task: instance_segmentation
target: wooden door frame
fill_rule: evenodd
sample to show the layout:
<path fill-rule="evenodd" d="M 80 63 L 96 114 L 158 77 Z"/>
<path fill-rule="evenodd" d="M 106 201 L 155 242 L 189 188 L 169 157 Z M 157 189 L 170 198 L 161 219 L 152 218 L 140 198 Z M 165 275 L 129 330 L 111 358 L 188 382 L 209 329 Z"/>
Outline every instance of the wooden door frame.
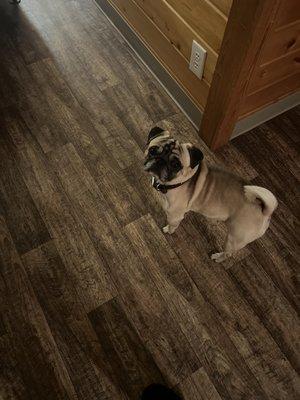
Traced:
<path fill-rule="evenodd" d="M 229 140 L 239 116 L 239 109 L 244 97 L 248 81 L 264 40 L 271 25 L 280 0 L 233 0 L 218 59 L 207 101 L 200 127 L 200 136 L 207 144 L 210 148 L 214 150 L 226 144 Z"/>

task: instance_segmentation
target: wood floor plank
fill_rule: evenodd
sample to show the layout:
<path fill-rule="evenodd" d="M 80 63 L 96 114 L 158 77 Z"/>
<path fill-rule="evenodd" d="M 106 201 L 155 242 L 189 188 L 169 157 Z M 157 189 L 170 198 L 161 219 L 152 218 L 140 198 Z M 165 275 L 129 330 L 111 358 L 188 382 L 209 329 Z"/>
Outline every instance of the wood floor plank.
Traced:
<path fill-rule="evenodd" d="M 273 142 L 274 133 L 269 129 L 267 125 L 263 125 L 255 129 L 252 135 L 245 135 L 240 142 L 236 142 L 236 146 L 241 153 L 244 154 L 255 169 L 259 169 L 260 179 L 265 178 L 268 182 L 265 187 L 269 188 L 287 207 L 289 207 L 292 213 L 299 216 L 299 198 L 300 194 L 298 182 L 296 178 L 289 168 L 289 163 L 285 162 L 287 158 L 292 158 L 289 154 L 283 151 L 276 151 L 276 143 Z M 276 157 L 265 157 L 266 148 L 270 154 L 276 154 Z"/>
<path fill-rule="evenodd" d="M 181 303 L 185 313 L 189 313 L 189 318 L 184 321 L 189 328 L 186 333 L 195 332 L 195 326 L 190 326 L 192 320 L 200 330 L 199 319 L 207 327 L 210 336 L 216 340 L 217 344 L 223 348 L 230 349 L 230 343 L 226 337 L 227 333 L 242 357 L 242 362 L 238 357 L 231 359 L 232 351 L 227 354 L 223 354 L 222 363 L 233 368 L 231 372 L 234 377 L 234 368 L 238 365 L 239 377 L 244 376 L 244 385 L 247 381 L 246 389 L 240 381 L 240 389 L 249 390 L 248 384 L 254 391 L 255 381 L 250 384 L 251 376 L 246 370 L 242 371 L 243 362 L 250 369 L 257 380 L 268 396 L 280 399 L 287 396 L 296 400 L 298 380 L 285 355 L 279 349 L 276 342 L 248 305 L 238 293 L 237 289 L 232 283 L 226 271 L 216 267 L 203 253 L 203 247 L 199 244 L 200 251 L 195 251 L 194 243 L 189 241 L 189 237 L 196 237 L 196 233 L 190 227 L 188 236 L 183 232 L 179 235 L 174 234 L 169 242 L 179 256 L 190 276 L 179 266 L 168 244 L 159 232 L 150 218 L 143 218 L 138 222 L 130 224 L 125 228 L 130 230 L 132 242 L 141 249 L 142 247 L 141 257 L 147 258 L 147 265 L 152 260 L 150 271 L 155 273 L 156 283 L 161 279 L 161 274 L 165 273 L 169 281 L 169 285 L 163 288 L 164 292 L 169 294 L 170 303 L 175 308 L 176 301 Z M 217 368 L 203 363 L 217 389 L 222 395 L 222 388 L 213 373 Z M 228 394 L 231 398 L 240 394 L 232 392 Z M 179 296 L 178 291 L 187 299 L 188 303 Z M 236 388 L 237 382 L 226 390 Z M 205 354 L 204 359 L 207 363 L 208 354 Z M 181 312 L 180 318 L 184 318 L 185 314 Z M 285 382 L 289 374 L 289 383 Z M 195 310 L 199 310 L 199 314 L 195 314 Z M 193 347 L 197 349 L 197 341 Z M 253 398 L 260 397 L 257 393 Z M 214 357 L 210 362 L 215 362 Z M 147 249 L 144 243 L 148 243 Z M 173 262 L 165 262 L 166 259 Z M 272 370 L 272 376 L 268 373 Z M 214 318 L 216 312 L 218 317 Z M 191 308 L 189 312 L 189 302 Z"/>
<path fill-rule="evenodd" d="M 272 239 L 277 244 L 281 243 L 281 246 L 284 247 L 299 260 L 300 248 L 300 239 L 298 233 L 300 226 L 300 222 L 299 217 L 293 215 L 285 204 L 279 200 L 279 206 L 276 210 L 271 221 L 270 227 L 270 231 L 269 235 Z M 296 272 L 297 268 L 297 264 L 293 268 Z"/>
<path fill-rule="evenodd" d="M 283 244 L 276 241 L 276 236 L 273 240 L 273 234 L 270 229 L 267 235 L 266 235 L 258 241 L 251 244 L 251 253 L 254 254 L 262 267 L 273 281 L 275 285 L 279 288 L 281 292 L 289 302 L 293 306 L 295 310 L 299 310 L 300 302 L 298 288 L 299 280 L 297 271 L 299 267 L 298 257 L 289 251 L 289 248 L 285 247 Z"/>
<path fill-rule="evenodd" d="M 99 245 L 99 249 L 110 271 L 110 275 L 118 289 L 123 308 L 127 318 L 137 331 L 145 346 L 152 356 L 167 382 L 171 385 L 176 385 L 183 379 L 199 368 L 199 361 L 177 322 L 171 315 L 163 299 L 157 289 L 155 283 L 149 276 L 146 265 L 135 254 L 129 241 L 121 230 L 114 229 L 114 237 L 109 233 L 103 233 L 102 241 Z M 115 219 L 106 214 L 106 220 L 102 221 L 104 226 L 112 227 Z"/>
<path fill-rule="evenodd" d="M 122 225 L 124 225 L 138 218 L 144 214 L 144 205 L 138 193 L 125 177 L 120 174 L 113 173 L 104 176 L 97 180 L 98 184 L 111 207 L 116 217 Z"/>
<path fill-rule="evenodd" d="M 291 149 L 293 149 L 293 144 L 300 142 L 299 131 L 300 106 L 299 105 L 284 113 L 269 121 L 268 120 L 268 125 L 275 129 L 277 134 L 281 137 L 286 141 L 289 139 L 288 143 L 291 144 Z"/>
<path fill-rule="evenodd" d="M 124 38 L 120 36 L 118 32 L 112 29 L 100 30 L 98 27 L 88 31 L 95 45 L 97 45 L 99 52 L 104 53 L 106 58 L 111 60 L 110 66 L 115 73 L 121 77 L 129 91 L 131 93 L 153 121 L 158 121 L 164 119 L 173 114 L 178 113 L 178 108 L 165 91 L 161 87 L 157 81 L 153 80 L 153 76 L 145 66 L 141 63 L 136 63 L 136 56 L 133 50 L 129 47 Z"/>
<path fill-rule="evenodd" d="M 60 355 L 40 305 L 34 293 L 30 282 L 15 248 L 4 219 L 0 216 L 0 253 L 1 275 L 1 307 L 5 325 L 6 333 L 1 339 L 1 357 L 2 363 L 1 378 L 5 383 L 7 391 L 12 390 L 19 396 L 23 392 L 24 398 L 37 399 L 50 399 L 54 398 L 67 400 L 76 398 L 73 386 Z M 9 379 L 17 380 L 9 385 Z M 15 372 L 10 371 L 11 368 L 16 368 Z"/>
<path fill-rule="evenodd" d="M 8 34 L 0 35 L 1 42 L 0 51 L 1 86 L 0 91 L 1 96 L 0 105 L 2 109 L 8 106 L 17 106 L 23 109 L 27 109 L 33 98 L 36 98 L 38 93 L 34 84 L 32 81 L 30 74 L 22 58 L 15 50 L 12 41 Z"/>
<path fill-rule="evenodd" d="M 56 103 L 61 107 L 70 107 L 76 103 L 76 99 L 66 83 L 62 77 L 59 71 L 52 58 L 47 58 L 31 64 L 28 69 L 35 83 L 44 94 L 45 98 L 48 102 L 50 107 L 52 103 Z M 63 110 L 62 109 L 61 115 L 63 118 Z"/>
<path fill-rule="evenodd" d="M 101 99 L 99 102 L 99 96 L 102 90 L 115 85 L 121 82 L 121 76 L 116 74 L 116 66 L 124 65 L 124 59 L 123 52 L 114 52 L 110 46 L 115 39 L 109 31 L 108 34 L 102 33 L 102 29 L 98 27 L 98 39 L 93 41 L 86 28 L 82 28 L 78 30 L 76 21 L 72 21 L 66 25 L 60 26 L 57 30 L 53 32 L 50 39 L 55 62 L 57 68 L 60 72 L 64 80 L 74 94 L 81 106 L 82 106 L 91 113 L 98 115 L 101 110 Z M 119 63 L 114 61 L 118 59 Z"/>
<path fill-rule="evenodd" d="M 286 165 L 290 173 L 299 181 L 300 179 L 300 162 L 299 158 L 300 150 L 299 144 L 296 143 L 288 138 L 286 131 L 281 132 L 281 129 L 277 129 L 276 120 L 274 122 L 272 121 L 268 122 L 267 127 L 269 138 L 272 143 L 272 147 L 274 150 L 274 154 L 279 154 L 284 157 Z M 289 131 L 293 132 L 297 126 L 293 126 L 291 122 L 287 126 L 290 128 Z M 284 121 L 291 121 L 288 119 L 284 119 Z M 300 197 L 300 193 L 298 193 L 298 197 Z"/>
<path fill-rule="evenodd" d="M 45 154 L 64 145 L 68 143 L 68 139 L 62 130 L 57 128 L 57 125 L 52 123 L 48 118 L 40 118 L 40 111 L 36 107 L 35 110 L 23 111 L 19 114 L 28 128 L 32 133 L 38 142 L 42 149 Z"/>
<path fill-rule="evenodd" d="M 55 62 L 59 71 L 61 72 L 64 79 L 67 83 L 78 102 L 86 111 L 97 116 L 101 109 L 102 98 L 98 96 L 102 93 L 94 81 L 92 75 L 85 64 L 80 60 L 80 55 L 73 51 L 73 46 L 71 46 L 62 38 L 58 38 L 57 40 L 60 44 L 54 46 L 55 58 Z"/>
<path fill-rule="evenodd" d="M 91 93 L 96 93 L 117 84 L 121 82 L 121 77 L 116 70 L 118 62 L 111 62 L 114 56 L 114 61 L 118 60 L 122 66 L 124 58 L 123 52 L 114 52 L 108 44 L 114 40 L 110 32 L 105 33 L 100 26 L 98 33 L 98 40 L 93 40 L 86 27 L 78 29 L 78 24 L 76 20 L 71 20 L 66 24 L 62 25 L 55 33 L 56 37 L 52 46 L 57 64 L 66 77 L 72 76 L 79 78 L 79 72 L 84 73 L 81 79 L 77 79 L 72 82 L 67 81 L 77 98 L 84 100 L 81 96 L 87 93 L 86 88 L 93 88 L 98 89 Z M 69 62 L 70 59 L 77 62 L 74 64 Z"/>
<path fill-rule="evenodd" d="M 39 211 L 43 218 L 52 238 L 56 240 L 57 247 L 63 260 L 68 267 L 74 283 L 78 289 L 79 294 L 82 290 L 84 294 L 83 298 L 86 306 L 86 310 L 89 311 L 105 301 L 113 297 L 114 290 L 113 286 L 93 245 L 90 238 L 72 209 L 72 205 L 66 196 L 51 167 L 46 157 L 37 145 L 36 141 L 27 136 L 24 140 L 24 148 L 16 153 L 25 183 Z"/>
<path fill-rule="evenodd" d="M 124 81 L 117 86 L 106 89 L 103 93 L 107 102 L 115 113 L 122 121 L 133 137 L 139 145 L 141 149 L 145 149 L 145 142 L 147 141 L 148 133 L 155 123 L 138 103 L 129 90 Z"/>
<path fill-rule="evenodd" d="M 49 240 L 50 236 L 42 218 L 37 209 L 23 180 L 17 163 L 12 152 L 13 144 L 8 134 L 10 132 L 15 132 L 18 130 L 27 128 L 19 125 L 18 121 L 14 120 L 10 112 L 6 109 L 5 118 L 0 112 L 0 123 L 2 127 L 2 132 L 0 136 L 0 212 L 5 216 L 16 247 L 19 253 L 23 253 L 31 249 L 36 247 L 42 243 Z M 10 123 L 7 122 L 10 118 Z"/>
<path fill-rule="evenodd" d="M 37 110 L 42 119 L 39 122 L 57 131 L 56 136 L 60 138 L 57 144 L 69 137 L 69 132 L 78 129 L 74 115 L 79 107 L 76 99 L 61 75 L 60 72 L 52 59 L 47 59 L 31 64 L 28 68 L 30 72 L 32 79 L 37 87 L 38 93 L 41 95 L 37 97 L 31 97 L 32 109 L 36 111 Z"/>
<path fill-rule="evenodd" d="M 225 397 L 238 398 L 242 394 L 250 398 L 265 398 L 263 391 L 250 371 L 241 356 L 228 349 L 235 347 L 221 324 L 221 320 L 215 317 L 214 311 L 206 301 L 186 272 L 181 262 L 166 241 L 153 221 L 150 217 L 145 217 L 126 226 L 125 230 L 131 242 L 135 245 L 136 253 L 149 267 L 150 272 L 174 317 L 179 323 L 199 358 L 201 363 L 207 371 L 218 391 Z M 224 373 L 227 377 L 226 381 L 222 378 Z M 200 259 L 198 267 L 203 267 Z M 229 350 L 224 352 L 224 348 Z"/>
<path fill-rule="evenodd" d="M 104 97 L 101 109 L 97 116 L 90 116 L 93 125 L 98 135 L 102 140 L 110 153 L 110 156 L 116 159 L 118 166 L 122 169 L 128 167 L 137 161 L 141 164 L 144 156 L 143 152 L 134 139 L 131 134 L 123 123 L 108 105 Z"/>
<path fill-rule="evenodd" d="M 240 151 L 235 148 L 233 144 L 231 144 L 223 147 L 221 151 L 217 152 L 218 158 L 220 160 L 224 163 L 226 167 L 239 176 L 240 176 L 249 181 L 257 177 L 258 173 L 248 160 L 244 156 Z"/>
<path fill-rule="evenodd" d="M 24 382 L 14 367 L 15 365 L 15 358 L 16 358 L 14 354 L 8 354 L 7 348 L 8 350 L 11 346 L 11 343 L 7 337 L 2 337 L 4 338 L 0 338 L 0 352 L 3 364 L 4 362 L 6 367 L 1 369 L 0 378 L 0 394 L 3 399 L 20 400 L 25 400 L 30 399 L 29 394 L 26 387 Z"/>
<path fill-rule="evenodd" d="M 43 310 L 69 375 L 73 383 L 76 394 L 76 399 L 95 399 L 104 398 L 110 400 L 124 400 L 128 398 L 114 385 L 111 377 L 107 373 L 104 354 L 102 350 L 102 339 L 97 337 L 87 317 L 83 297 L 79 296 L 68 269 L 63 262 L 56 248 L 54 241 L 51 241 L 23 255 L 22 259 L 27 272 L 39 302 Z M 86 290 L 83 295 L 87 294 Z"/>
<path fill-rule="evenodd" d="M 84 223 L 86 228 L 91 235 L 96 238 L 101 236 L 102 227 L 97 221 L 106 210 L 112 210 L 121 224 L 125 224 L 140 217 L 144 212 L 144 205 L 138 193 L 119 169 L 118 173 L 113 170 L 102 173 L 104 169 L 99 170 L 97 163 L 92 163 L 88 162 L 87 169 L 85 165 L 72 144 L 68 144 L 59 150 L 48 155 L 51 161 L 52 169 L 57 172 L 61 180 L 63 186 L 75 208 L 79 217 Z M 91 151 L 95 150 L 97 158 L 99 154 L 96 148 L 88 147 Z M 84 155 L 84 162 L 86 159 L 86 152 Z"/>
<path fill-rule="evenodd" d="M 38 96 L 31 96 L 31 110 L 20 111 L 20 115 L 34 135 L 45 153 L 59 148 L 71 141 L 82 157 L 94 162 L 96 160 L 90 160 L 94 153 L 98 158 L 98 166 L 101 162 L 101 168 L 104 173 L 111 169 L 118 170 L 119 166 L 123 167 L 129 165 L 133 157 L 138 156 L 141 160 L 141 152 L 137 145 L 132 139 L 120 121 L 114 121 L 114 115 L 109 116 L 110 111 L 105 105 L 98 89 L 97 118 L 90 115 L 75 96 L 55 62 L 49 58 L 30 66 L 31 72 L 36 84 L 38 93 L 43 94 L 42 99 Z M 116 155 L 116 162 L 110 150 L 110 146 L 116 146 L 120 154 Z M 99 112 L 102 108 L 103 118 L 105 117 L 106 127 L 99 122 Z M 107 130 L 111 127 L 110 132 L 116 140 L 109 139 Z"/>
<path fill-rule="evenodd" d="M 84 154 L 87 147 L 95 145 L 100 151 L 97 153 L 101 155 L 101 163 L 106 171 L 114 167 L 113 158 L 109 151 L 110 146 L 116 146 L 119 151 L 123 150 L 122 154 L 117 155 L 117 160 L 123 168 L 124 163 L 129 165 L 130 156 L 128 154 L 132 153 L 131 157 L 139 155 L 141 159 L 141 151 L 131 138 L 129 134 L 121 131 L 122 125 L 120 121 L 117 127 L 112 116 L 110 125 L 108 114 L 110 110 L 105 107 L 99 90 L 97 89 L 98 102 L 96 103 L 97 107 L 97 118 L 93 119 L 82 106 L 82 102 L 75 97 L 67 82 L 55 62 L 49 58 L 30 66 L 31 73 L 40 90 L 43 94 L 43 100 L 35 103 L 32 108 L 38 111 L 38 115 L 43 114 L 42 120 L 37 120 L 36 116 L 31 112 L 22 112 L 22 116 L 28 125 L 34 132 L 41 146 L 45 152 L 56 149 L 68 142 L 73 142 L 77 149 Z M 110 126 L 115 126 L 115 141 L 110 140 L 107 134 L 107 130 Z M 99 123 L 99 115 L 106 116 L 106 127 Z M 109 147 L 106 147 L 105 140 Z M 116 169 L 119 164 L 116 162 Z M 113 133 L 111 129 L 109 133 Z"/>
<path fill-rule="evenodd" d="M 83 30 L 87 31 L 86 27 L 92 25 L 92 26 L 96 25 L 99 30 L 107 28 L 107 20 L 103 14 L 99 12 L 98 8 L 89 0 L 74 0 L 71 4 L 60 1 L 56 3 L 50 2 L 42 4 L 37 0 L 30 0 L 30 3 L 22 5 L 22 10 L 24 10 L 24 14 L 30 18 L 30 20 L 46 43 L 52 48 L 53 44 L 52 40 L 55 32 L 67 28 L 69 22 L 76 22 L 77 31 L 81 32 Z M 53 36 L 49 34 L 51 32 Z"/>
<path fill-rule="evenodd" d="M 89 317 L 105 354 L 103 361 L 113 380 L 117 382 L 117 386 L 121 388 L 127 395 L 129 399 L 138 399 L 143 389 L 150 384 L 154 382 L 159 383 L 164 383 L 164 380 L 152 356 L 148 351 L 132 325 L 128 320 L 118 300 L 113 299 L 89 313 Z"/>
<path fill-rule="evenodd" d="M 65 126 L 66 136 L 69 142 L 73 143 L 76 150 L 94 176 L 101 176 L 105 175 L 110 171 L 118 172 L 121 169 L 117 162 L 122 156 L 115 158 L 113 154 L 101 138 L 103 132 L 99 133 L 100 125 L 95 125 L 90 116 L 81 106 L 68 113 L 67 122 L 67 126 Z M 124 156 L 122 160 L 124 163 Z"/>
<path fill-rule="evenodd" d="M 195 372 L 189 377 L 185 380 L 179 385 L 179 389 L 182 394 L 183 398 L 190 400 L 222 400 L 219 394 L 214 386 L 203 368 L 201 368 Z"/>
<path fill-rule="evenodd" d="M 76 33 L 76 23 L 71 22 L 66 30 L 69 39 L 71 44 L 72 50 L 81 67 L 81 70 L 85 72 L 85 79 L 97 87 L 98 90 L 102 91 L 107 88 L 115 86 L 121 82 L 121 77 L 116 73 L 111 60 L 112 55 L 110 49 L 107 45 L 107 41 L 102 34 L 99 51 L 97 51 L 97 43 L 91 40 L 90 36 L 82 31 Z M 123 56 L 120 53 L 118 58 L 121 64 Z M 76 48 L 74 45 L 76 42 Z M 83 93 L 80 90 L 79 93 Z M 71 87 L 73 90 L 73 85 Z"/>
<path fill-rule="evenodd" d="M 290 305 L 261 266 L 256 258 L 253 256 L 244 260 L 240 263 L 236 263 L 230 270 L 230 274 L 241 290 L 250 304 L 273 337 L 282 351 L 295 369 L 299 372 L 300 348 L 299 339 L 300 335 L 299 320 L 297 313 Z"/>
<path fill-rule="evenodd" d="M 79 156 L 74 147 L 71 143 L 70 143 L 47 155 L 51 163 L 52 170 L 56 172 L 68 197 L 72 203 L 73 207 L 80 212 L 83 219 L 88 221 L 87 226 L 92 227 L 96 220 L 101 217 L 108 207 L 103 194 L 92 177 Z M 85 217 L 81 214 L 85 211 Z"/>
<path fill-rule="evenodd" d="M 299 363 L 298 333 L 299 293 L 299 181 L 300 177 L 299 138 L 300 108 L 295 108 L 237 138 L 214 154 L 199 140 L 198 133 L 102 13 L 93 0 L 23 0 L 18 7 L 0 0 L 0 260 L 0 332 L 0 397 L 4 400 L 58 399 L 91 400 L 136 400 L 143 386 L 158 380 L 176 388 L 188 400 L 205 399 L 290 400 L 299 399 L 299 380 L 296 374 Z M 279 205 L 264 236 L 218 266 L 210 260 L 209 253 L 222 248 L 226 232 L 224 224 L 190 213 L 173 236 L 163 236 L 160 230 L 165 222 L 165 216 L 147 175 L 142 168 L 145 144 L 149 129 L 154 125 L 162 126 L 181 141 L 199 144 L 208 163 L 223 165 L 257 185 L 269 188 L 278 197 Z"/>
<path fill-rule="evenodd" d="M 95 180 L 76 151 L 72 144 L 68 144 L 57 151 L 48 154 L 52 169 L 56 172 L 61 182 L 63 188 L 71 202 L 78 218 L 83 224 L 85 229 L 96 246 L 106 230 L 103 225 L 103 218 L 109 212 L 115 212 L 116 217 L 115 224 L 110 232 L 113 236 L 113 230 L 119 230 L 121 226 L 117 225 L 117 219 L 121 224 L 141 216 L 143 207 L 142 203 L 137 194 L 130 196 L 127 183 L 121 176 L 115 178 L 112 172 L 103 178 L 96 173 L 96 179 Z M 93 167 L 92 173 L 96 172 Z M 136 202 L 131 199 L 138 199 Z M 138 209 L 138 203 L 140 203 L 140 207 Z"/>

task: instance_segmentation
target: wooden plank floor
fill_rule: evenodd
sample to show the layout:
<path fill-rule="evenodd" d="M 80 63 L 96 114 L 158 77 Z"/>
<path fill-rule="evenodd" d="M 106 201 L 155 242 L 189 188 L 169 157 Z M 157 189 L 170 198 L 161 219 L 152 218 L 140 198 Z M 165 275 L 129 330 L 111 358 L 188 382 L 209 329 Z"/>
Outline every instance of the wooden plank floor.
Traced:
<path fill-rule="evenodd" d="M 143 387 L 153 382 L 162 382 L 177 389 L 187 400 L 258 399 L 299 400 L 300 339 L 298 283 L 300 251 L 299 246 L 299 140 L 300 109 L 291 110 L 234 141 L 214 155 L 200 142 L 209 162 L 224 164 L 253 183 L 264 185 L 273 191 L 279 199 L 279 207 L 265 236 L 219 266 L 210 260 L 208 254 L 221 246 L 224 239 L 224 226 L 190 214 L 173 236 L 164 236 L 160 229 L 164 222 L 157 198 L 141 168 L 145 138 L 150 127 L 158 123 L 168 128 L 182 139 L 197 141 L 197 134 L 185 117 L 163 91 L 91 0 L 25 0 L 17 7 L 4 0 L 0 0 L 0 374 L 0 397 L 4 400 L 136 400 Z"/>

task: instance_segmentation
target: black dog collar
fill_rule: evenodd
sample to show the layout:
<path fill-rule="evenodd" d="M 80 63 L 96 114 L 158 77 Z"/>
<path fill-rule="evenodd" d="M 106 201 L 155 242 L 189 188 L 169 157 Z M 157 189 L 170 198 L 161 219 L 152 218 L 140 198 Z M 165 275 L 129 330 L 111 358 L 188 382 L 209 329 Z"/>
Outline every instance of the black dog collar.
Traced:
<path fill-rule="evenodd" d="M 152 182 L 151 182 L 153 187 L 158 191 L 164 194 L 166 194 L 168 191 L 169 190 L 177 188 L 181 186 L 185 183 L 189 181 L 193 176 L 192 177 L 185 181 L 177 184 L 169 185 L 164 185 L 159 182 L 156 178 L 152 177 Z"/>

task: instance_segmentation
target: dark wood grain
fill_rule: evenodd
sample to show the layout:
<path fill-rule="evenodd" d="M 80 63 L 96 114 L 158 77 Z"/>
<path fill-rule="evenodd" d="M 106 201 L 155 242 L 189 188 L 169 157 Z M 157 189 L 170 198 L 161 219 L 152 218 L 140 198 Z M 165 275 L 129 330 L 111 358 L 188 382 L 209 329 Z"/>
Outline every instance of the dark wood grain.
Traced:
<path fill-rule="evenodd" d="M 126 318 L 124 312 L 117 299 L 113 299 L 89 313 L 89 317 L 103 349 L 105 355 L 103 361 L 110 375 L 117 385 L 127 394 L 130 399 L 138 399 L 143 389 L 154 381 L 158 383 L 163 383 L 163 377 L 150 353 L 146 349 L 142 341 L 132 325 Z"/>
<path fill-rule="evenodd" d="M 252 304 L 254 309 L 285 355 L 298 373 L 300 369 L 299 361 L 300 359 L 299 355 L 300 351 L 299 340 L 300 333 L 299 320 L 297 313 L 290 305 L 284 297 L 277 289 L 272 279 L 268 276 L 255 257 L 250 257 L 234 265 L 230 270 L 231 275 L 244 294 L 249 303 Z M 273 295 L 276 291 L 276 296 Z"/>
<path fill-rule="evenodd" d="M 180 259 L 184 264 L 185 270 L 180 264 L 175 255 L 149 217 L 126 226 L 126 230 L 130 235 L 131 240 L 139 250 L 138 254 L 146 260 L 159 288 L 163 285 L 163 293 L 169 303 L 173 313 L 180 322 L 182 318 L 185 322 L 180 325 L 186 327 L 185 335 L 193 342 L 196 349 L 194 338 L 197 337 L 197 341 L 201 340 L 203 334 L 206 340 L 205 354 L 197 353 L 201 362 L 208 372 L 219 393 L 227 392 L 231 399 L 239 396 L 238 381 L 235 377 L 235 368 L 238 367 L 240 391 L 245 382 L 252 382 L 251 387 L 252 393 L 247 395 L 257 398 L 261 397 L 260 388 L 244 365 L 248 366 L 266 393 L 279 399 L 285 395 L 295 396 L 297 384 L 297 377 L 295 373 L 291 373 L 290 378 L 291 389 L 285 382 L 282 373 L 284 355 L 276 348 L 267 330 L 262 327 L 256 317 L 238 295 L 225 271 L 218 271 L 217 275 L 208 261 L 200 253 L 195 253 L 195 245 L 189 246 L 189 239 L 185 240 L 183 232 L 173 236 L 176 242 L 175 251 L 180 249 Z M 245 357 L 247 353 L 252 351 L 252 357 L 248 354 L 247 358 L 243 360 L 234 357 L 231 351 L 226 354 L 221 349 L 232 347 L 231 340 L 238 349 L 241 355 Z M 225 382 L 220 376 L 225 372 L 218 370 L 218 359 L 225 369 L 228 379 L 226 389 L 219 384 Z M 254 362 L 262 342 L 264 343 L 262 351 L 265 365 Z M 274 374 L 272 378 L 277 382 L 275 390 L 265 369 L 267 363 Z M 212 285 L 210 290 L 204 292 L 202 287 L 207 287 L 208 283 Z M 235 294 L 235 298 L 225 296 L 227 291 Z M 218 379 L 214 372 L 218 371 L 220 375 Z M 166 277 L 166 282 L 162 279 L 162 275 Z M 273 350 L 270 356 L 268 348 Z M 286 372 L 290 369 L 286 365 Z M 206 280 L 205 286 L 202 280 Z M 293 320 L 293 316 L 287 319 Z M 221 294 L 219 299 L 218 290 Z M 189 272 L 191 279 L 185 269 Z"/>
<path fill-rule="evenodd" d="M 54 398 L 66 400 L 75 396 L 70 379 L 61 360 L 56 343 L 51 333 L 43 311 L 34 293 L 30 282 L 15 248 L 13 242 L 3 218 L 0 217 L 0 256 L 1 278 L 1 311 L 4 317 L 4 323 L 6 332 L 1 338 L 1 380 L 5 382 L 3 396 L 11 390 L 19 394 L 23 392 L 24 398 L 37 399 L 43 398 L 48 399 Z M 10 380 L 15 381 L 13 388 L 7 384 Z"/>
<path fill-rule="evenodd" d="M 188 214 L 173 236 L 164 236 L 161 231 L 166 219 L 158 198 L 141 166 L 148 127 L 158 124 L 185 142 L 198 142 L 198 133 L 149 73 L 91 0 L 57 1 L 22 0 L 21 6 L 14 7 L 6 0 L 0 0 L 0 360 L 0 397 L 4 400 L 138 400 L 143 387 L 151 383 L 161 382 L 173 387 L 187 400 L 230 400 L 293 400 L 299 398 L 299 320 L 299 190 L 300 166 L 298 149 L 300 112 L 294 109 L 236 139 L 214 155 L 202 142 L 198 143 L 209 164 L 222 164 L 257 185 L 269 188 L 278 197 L 279 205 L 264 236 L 219 266 L 210 260 L 209 253 L 222 247 L 226 232 L 223 223 L 207 220 L 198 214 Z"/>
<path fill-rule="evenodd" d="M 299 214 L 299 199 L 298 182 L 296 174 L 297 164 L 297 152 L 295 148 L 286 146 L 283 140 L 280 139 L 269 125 L 262 125 L 255 130 L 250 137 L 246 136 L 242 142 L 235 144 L 239 150 L 242 149 L 242 152 L 255 168 L 259 166 L 261 172 L 259 179 L 262 185 L 262 179 L 265 183 L 265 186 L 269 184 L 271 190 L 284 202 L 285 206 L 288 206 L 294 215 Z M 266 148 L 268 148 L 269 156 L 266 158 Z M 276 158 L 271 155 L 276 153 Z"/>
<path fill-rule="evenodd" d="M 38 210 L 31 197 L 22 177 L 22 174 L 14 157 L 13 150 L 13 143 L 8 133 L 11 133 L 15 138 L 18 134 L 17 132 L 27 129 L 24 123 L 21 127 L 16 115 L 6 108 L 3 113 L 0 110 L 0 120 L 2 131 L 0 137 L 0 212 L 5 216 L 17 250 L 22 254 L 38 246 L 49 239 L 50 235 Z"/>
<path fill-rule="evenodd" d="M 88 311 L 100 302 L 110 299 L 113 291 L 112 285 L 107 275 L 99 256 L 96 251 L 89 236 L 77 216 L 71 203 L 52 169 L 48 160 L 32 137 L 26 136 L 25 135 L 22 148 L 18 151 L 17 156 L 18 162 L 22 171 L 24 180 L 29 191 L 44 220 L 51 237 L 55 239 L 61 256 L 67 265 L 70 273 L 79 293 L 84 288 L 89 287 L 89 295 L 81 296 L 84 302 Z"/>
<path fill-rule="evenodd" d="M 39 302 L 43 309 L 59 351 L 66 370 L 71 380 L 76 396 L 73 398 L 96 399 L 102 397 L 113 400 L 122 400 L 126 398 L 111 382 L 111 377 L 106 375 L 106 370 L 103 369 L 104 354 L 96 335 L 87 317 L 82 295 L 86 295 L 87 291 L 82 291 L 79 296 L 73 281 L 56 248 L 55 243 L 51 241 L 23 255 L 22 260 Z"/>
<path fill-rule="evenodd" d="M 119 292 L 122 302 L 124 311 L 128 319 L 134 326 L 149 352 L 153 355 L 157 365 L 168 383 L 176 385 L 185 377 L 196 370 L 200 366 L 199 361 L 191 344 L 186 338 L 185 333 L 177 322 L 158 289 L 154 280 L 149 276 L 148 267 L 143 260 L 137 257 L 130 241 L 122 230 L 116 231 L 114 218 L 106 216 L 102 223 L 114 230 L 114 237 L 109 231 L 103 233 L 99 247 L 111 276 Z"/>
<path fill-rule="evenodd" d="M 283 138 L 287 143 L 291 145 L 299 143 L 300 139 L 299 130 L 299 124 L 300 108 L 296 106 L 295 108 L 284 113 L 269 121 L 269 126 L 273 127 L 276 131 L 277 135 Z M 293 151 L 293 146 L 290 146 L 290 151 Z"/>
<path fill-rule="evenodd" d="M 135 99 L 125 85 L 123 83 L 113 87 L 112 87 L 104 91 L 106 100 L 115 111 L 116 115 L 122 120 L 124 124 L 134 137 L 139 144 L 142 149 L 145 145 L 144 139 L 151 128 L 154 124 L 154 122 L 149 116 L 145 110 L 137 103 Z"/>
<path fill-rule="evenodd" d="M 229 349 L 233 345 L 218 321 L 214 317 L 209 307 L 195 285 L 186 272 L 183 266 L 172 249 L 167 244 L 161 233 L 149 216 L 126 226 L 126 232 L 131 242 L 135 245 L 137 257 L 141 257 L 149 267 L 149 271 L 166 301 L 172 313 L 183 328 L 185 335 L 192 345 L 201 363 L 211 376 L 217 388 L 223 395 L 238 399 L 240 391 L 246 391 L 249 398 L 256 398 L 262 396 L 260 388 L 244 365 L 243 361 L 231 352 L 227 354 L 223 350 L 224 346 Z M 245 383 L 252 380 L 251 390 L 247 391 Z M 223 380 L 222 373 L 226 373 L 227 381 Z M 239 374 L 235 369 L 239 368 Z"/>
<path fill-rule="evenodd" d="M 215 387 L 210 380 L 204 369 L 200 368 L 199 370 L 194 373 L 180 384 L 179 387 L 182 395 L 185 399 L 196 400 L 220 400 L 221 398 Z"/>

